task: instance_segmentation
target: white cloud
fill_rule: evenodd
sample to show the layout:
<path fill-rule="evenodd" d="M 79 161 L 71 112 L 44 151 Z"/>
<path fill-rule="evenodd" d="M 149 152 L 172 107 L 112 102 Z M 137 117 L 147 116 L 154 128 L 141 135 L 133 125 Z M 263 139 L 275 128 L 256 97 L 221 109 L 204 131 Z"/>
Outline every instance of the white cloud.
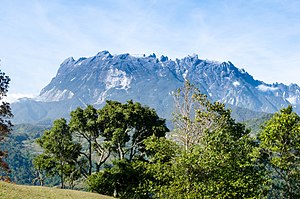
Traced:
<path fill-rule="evenodd" d="M 33 94 L 17 93 L 8 93 L 7 96 L 2 99 L 2 101 L 8 102 L 11 103 L 18 101 L 18 99 L 23 98 L 33 98 L 37 96 Z"/>
<path fill-rule="evenodd" d="M 271 87 L 266 85 L 260 84 L 262 85 L 257 86 L 257 89 L 264 92 L 271 91 L 275 91 L 279 89 L 276 87 Z"/>

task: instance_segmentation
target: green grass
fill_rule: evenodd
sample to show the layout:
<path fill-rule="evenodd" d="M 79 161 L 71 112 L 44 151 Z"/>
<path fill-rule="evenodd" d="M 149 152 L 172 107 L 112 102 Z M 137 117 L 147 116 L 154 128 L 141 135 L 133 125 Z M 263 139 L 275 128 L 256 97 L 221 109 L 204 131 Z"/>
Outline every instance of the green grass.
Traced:
<path fill-rule="evenodd" d="M 1 181 L 0 182 L 0 199 L 112 199 L 112 197 L 104 196 L 99 194 L 80 191 L 70 190 L 63 190 L 58 188 L 54 188 L 35 186 L 29 186 L 19 185 L 8 183 Z"/>

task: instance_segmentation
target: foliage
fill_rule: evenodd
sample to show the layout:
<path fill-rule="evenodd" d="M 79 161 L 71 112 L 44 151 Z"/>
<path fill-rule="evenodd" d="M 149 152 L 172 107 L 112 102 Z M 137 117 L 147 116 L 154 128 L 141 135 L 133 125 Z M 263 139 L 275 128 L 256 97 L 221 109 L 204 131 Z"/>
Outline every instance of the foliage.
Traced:
<path fill-rule="evenodd" d="M 192 150 L 182 153 L 175 161 L 173 165 L 174 179 L 164 191 L 168 193 L 171 198 L 184 196 L 188 198 L 256 198 L 261 197 L 264 192 L 261 186 L 265 183 L 263 177 L 263 168 L 257 167 L 252 160 L 251 154 L 255 144 L 252 139 L 247 136 L 233 135 L 238 132 L 241 133 L 245 133 L 245 129 L 240 125 L 235 126 L 237 132 L 233 132 L 228 129 L 223 129 L 218 131 L 214 131 L 204 135 L 203 140 L 203 144 L 195 146 Z"/>
<path fill-rule="evenodd" d="M 153 135 L 145 140 L 145 145 L 149 159 L 148 161 L 135 159 L 136 160 L 129 161 L 125 159 L 112 161 L 114 163 L 101 171 L 91 175 L 88 179 L 87 183 L 90 191 L 94 191 L 102 194 L 111 195 L 122 198 L 152 198 L 158 195 L 157 193 L 161 190 L 160 186 L 170 182 L 170 176 L 168 176 L 171 166 L 170 162 L 175 155 L 178 147 L 174 142 L 170 141 L 163 137 L 159 138 Z"/>
<path fill-rule="evenodd" d="M 75 144 L 72 140 L 72 137 L 68 127 L 65 119 L 59 119 L 54 122 L 52 129 L 45 131 L 44 135 L 36 141 L 44 150 L 43 154 L 41 154 L 34 159 L 34 165 L 37 171 L 45 171 L 48 175 L 52 176 L 56 174 L 60 176 L 61 183 L 61 187 L 65 188 L 64 182 L 67 177 L 72 183 L 74 179 L 72 179 L 74 172 L 76 173 L 76 162 L 80 154 L 81 147 L 79 144 Z"/>
<path fill-rule="evenodd" d="M 80 141 L 86 141 L 87 145 L 87 152 L 81 152 L 87 160 L 88 162 L 88 171 L 83 171 L 84 176 L 91 175 L 93 166 L 92 163 L 93 163 L 92 156 L 93 152 L 93 148 L 92 147 L 96 148 L 97 151 L 100 156 L 99 161 L 100 162 L 96 163 L 97 167 L 97 171 L 99 171 L 100 166 L 105 162 L 109 155 L 105 150 L 103 146 L 97 142 L 97 139 L 100 135 L 100 127 L 98 123 L 97 122 L 98 116 L 97 109 L 90 105 L 85 109 L 83 109 L 79 107 L 75 110 L 71 112 L 71 117 L 69 125 L 70 129 L 70 131 L 78 137 L 79 137 Z"/>
<path fill-rule="evenodd" d="M 152 135 L 159 137 L 163 137 L 167 131 L 169 131 L 165 124 L 165 120 L 159 118 L 154 110 L 143 106 L 139 103 L 133 103 L 131 100 L 124 104 L 114 101 L 107 101 L 107 104 L 103 108 L 99 110 L 99 117 L 98 121 L 102 129 L 103 136 L 105 139 L 105 141 L 112 151 L 120 160 L 126 159 L 130 161 L 136 158 L 141 158 L 144 154 L 145 150 L 145 146 L 143 142 L 146 138 Z"/>
<path fill-rule="evenodd" d="M 90 190 L 106 194 L 127 198 L 237 198 L 263 198 L 266 194 L 266 185 L 267 179 L 265 178 L 266 170 L 253 155 L 253 153 L 258 144 L 254 139 L 250 137 L 250 131 L 246 129 L 244 125 L 235 122 L 230 115 L 230 111 L 225 109 L 224 105 L 217 102 L 213 103 L 209 102 L 204 95 L 190 94 L 188 96 L 192 97 L 197 106 L 193 106 L 195 110 L 190 110 L 178 123 L 191 127 L 194 133 L 178 128 L 172 133 L 181 133 L 175 139 L 169 140 L 163 137 L 159 138 L 153 135 L 143 141 L 146 156 L 142 159 L 135 159 L 128 161 L 130 159 L 121 159 L 115 162 L 111 167 L 107 168 L 100 172 L 92 175 L 88 180 Z M 186 142 L 185 138 L 193 139 L 196 134 L 197 142 Z M 122 112 L 118 112 L 120 117 Z"/>
<path fill-rule="evenodd" d="M 104 107 L 98 110 L 89 105 L 85 109 L 79 108 L 72 112 L 69 126 L 64 119 L 54 121 L 54 126 L 36 141 L 44 148 L 44 153 L 35 158 L 34 163 L 35 167 L 39 173 L 39 179 L 42 183 L 48 175 L 60 175 L 63 187 L 64 180 L 68 179 L 72 188 L 74 180 L 80 177 L 86 165 L 87 187 L 91 191 L 123 198 L 263 198 L 267 197 L 295 198 L 299 197 L 299 144 L 300 117 L 289 107 L 274 115 L 266 124 L 258 139 L 242 124 L 235 121 L 231 116 L 231 111 L 225 108 L 224 104 L 217 102 L 212 102 L 189 82 L 185 82 L 185 87 L 178 90 L 175 96 L 177 111 L 174 115 L 174 130 L 168 137 L 164 137 L 168 130 L 163 119 L 159 118 L 154 110 L 131 101 L 124 104 L 114 101 L 108 101 Z"/>
<path fill-rule="evenodd" d="M 208 133 L 203 136 L 202 143 L 196 145 L 187 151 L 182 149 L 181 153 L 176 158 L 176 156 L 168 163 L 165 162 L 160 164 L 163 168 L 160 172 L 161 179 L 168 179 L 163 186 L 159 185 L 160 189 L 158 196 L 165 198 L 259 198 L 264 196 L 265 192 L 262 186 L 265 182 L 264 177 L 264 169 L 254 164 L 251 154 L 256 143 L 247 135 L 247 131 L 241 124 L 235 124 L 227 129 L 222 129 Z M 157 161 L 155 167 L 160 167 Z M 167 169 L 166 165 L 172 165 Z"/>
<path fill-rule="evenodd" d="M 128 175 L 134 172 L 143 174 L 143 172 L 137 172 L 138 166 L 134 161 L 143 160 L 146 156 L 146 151 L 144 142 L 149 136 L 164 137 L 168 130 L 164 120 L 158 117 L 155 111 L 138 103 L 133 103 L 131 100 L 124 104 L 114 101 L 108 101 L 106 105 L 101 109 L 97 110 L 93 106 L 89 105 L 85 109 L 79 108 L 71 112 L 71 118 L 68 125 L 65 119 L 56 120 L 52 128 L 44 133 L 42 137 L 37 139 L 37 143 L 44 149 L 44 153 L 36 157 L 33 162 L 36 170 L 36 179 L 42 186 L 48 176 L 60 175 L 62 186 L 63 188 L 65 179 L 73 182 L 83 174 L 85 177 L 90 176 L 95 165 L 98 178 L 103 178 L 110 175 L 113 179 L 123 176 L 125 178 L 119 180 L 113 191 L 119 196 L 133 194 L 134 183 L 131 188 L 123 188 L 129 185 L 125 182 L 130 179 Z M 110 167 L 100 171 L 100 166 L 105 163 Z M 90 189 L 94 189 L 97 185 L 90 183 Z M 102 194 L 104 189 L 94 190 Z M 99 173 L 105 172 L 104 177 Z M 88 180 L 92 182 L 97 182 L 94 180 Z M 135 182 L 139 182 L 136 178 Z"/>
<path fill-rule="evenodd" d="M 35 177 L 35 173 L 32 161 L 35 154 L 41 152 L 41 149 L 34 144 L 34 140 L 40 136 L 44 130 L 48 129 L 48 126 L 37 125 L 27 124 L 18 124 L 13 126 L 12 131 L 8 136 L 6 141 L 1 144 L 0 150 L 4 150 L 4 149 L 9 151 L 6 161 L 9 165 L 11 171 L 8 175 L 12 182 L 20 184 L 31 184 Z M 0 175 L 7 175 L 3 172 L 0 172 Z M 52 183 L 51 181 L 47 183 Z"/>
<path fill-rule="evenodd" d="M 9 151 L 9 153 L 6 159 L 7 163 L 9 164 L 10 170 L 11 171 L 8 175 L 12 182 L 14 182 L 22 184 L 31 184 L 32 181 L 34 177 L 34 174 L 32 160 L 30 157 L 30 154 L 28 150 L 24 145 L 23 143 L 19 141 L 20 137 L 17 137 L 12 134 L 10 134 L 6 142 L 2 144 L 1 148 L 5 149 Z M 0 172 L 1 176 L 6 174 L 4 172 Z"/>
<path fill-rule="evenodd" d="M 195 109 L 200 106 L 196 98 L 197 95 L 200 98 L 206 99 L 206 96 L 200 93 L 201 92 L 187 81 L 185 81 L 183 88 L 179 88 L 174 95 L 175 111 L 173 115 L 174 131 L 173 136 L 177 142 L 185 147 L 185 150 L 187 150 L 194 145 L 200 142 L 202 136 L 202 132 L 197 130 L 198 129 L 195 117 L 196 117 Z"/>
<path fill-rule="evenodd" d="M 259 135 L 260 145 L 259 151 L 261 156 L 271 171 L 270 176 L 272 180 L 272 184 L 271 195 L 282 198 L 300 198 L 300 118 L 293 110 L 291 106 L 290 106 L 277 113 L 269 120 L 264 128 Z"/>
<path fill-rule="evenodd" d="M 153 177 L 157 180 L 164 179 L 168 180 L 158 185 L 156 189 L 158 197 L 169 198 L 233 198 L 250 198 L 263 197 L 265 193 L 263 186 L 266 182 L 264 178 L 265 169 L 256 164 L 256 159 L 252 157 L 253 150 L 255 149 L 256 143 L 249 135 L 250 131 L 245 129 L 244 125 L 237 123 L 231 118 L 229 110 L 226 110 L 224 104 L 216 102 L 212 103 L 207 100 L 206 96 L 201 93 L 187 82 L 184 88 L 177 93 L 178 107 L 182 107 L 175 116 L 175 123 L 174 140 L 178 143 L 181 150 L 171 159 L 164 162 L 156 162 L 155 166 L 149 165 L 150 167 L 162 167 L 161 173 Z M 193 106 L 193 110 L 189 109 Z"/>
<path fill-rule="evenodd" d="M 141 184 L 137 192 L 143 193 L 145 195 L 149 195 L 153 198 L 166 198 L 167 196 L 165 190 L 168 190 L 169 186 L 174 182 L 175 172 L 174 172 L 176 160 L 182 151 L 182 148 L 176 143 L 163 137 L 159 138 L 152 136 L 145 141 L 148 157 L 148 162 L 139 162 L 138 165 L 140 169 L 138 169 L 145 172 L 146 179 L 140 180 Z"/>
<path fill-rule="evenodd" d="M 87 182 L 89 190 L 97 192 L 102 194 L 109 195 L 120 198 L 140 198 L 136 192 L 135 194 L 134 188 L 138 186 L 140 179 L 140 175 L 139 171 L 135 168 L 132 163 L 128 162 L 128 160 L 117 160 L 113 162 L 113 166 L 109 168 L 106 168 L 101 171 L 94 174 L 89 177 Z"/>
<path fill-rule="evenodd" d="M 146 187 L 142 187 L 148 179 L 147 175 L 143 166 L 147 153 L 152 151 L 147 151 L 144 141 L 151 137 L 156 138 L 163 137 L 168 130 L 165 124 L 165 120 L 160 119 L 154 110 L 147 107 L 144 107 L 140 104 L 129 101 L 125 104 L 113 101 L 107 101 L 107 103 L 103 108 L 98 111 L 99 116 L 98 121 L 102 129 L 101 132 L 107 147 L 112 151 L 116 158 L 110 166 L 101 171 L 94 174 L 88 178 L 88 186 L 90 190 L 103 194 L 114 195 L 123 198 L 147 198 L 149 191 L 145 191 Z"/>
<path fill-rule="evenodd" d="M 7 137 L 7 136 L 11 130 L 12 125 L 10 121 L 10 120 L 13 116 L 12 112 L 11 114 L 10 104 L 6 102 L 2 101 L 3 99 L 6 95 L 8 91 L 8 86 L 10 81 L 9 77 L 5 75 L 5 73 L 0 70 L 0 118 L 0 143 L 4 141 L 5 137 Z M 3 160 L 7 157 L 8 152 L 5 150 L 0 150 L 0 169 L 1 169 L 6 172 L 10 172 L 8 164 Z"/>

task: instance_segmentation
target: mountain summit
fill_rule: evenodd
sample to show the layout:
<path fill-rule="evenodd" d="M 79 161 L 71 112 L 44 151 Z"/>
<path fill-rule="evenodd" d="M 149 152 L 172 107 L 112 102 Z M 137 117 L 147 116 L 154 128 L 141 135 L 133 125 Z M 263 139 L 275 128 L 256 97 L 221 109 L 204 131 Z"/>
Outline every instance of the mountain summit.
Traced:
<path fill-rule="evenodd" d="M 76 60 L 73 58 L 68 58 L 61 64 L 56 76 L 51 81 L 40 93 L 36 99 L 24 99 L 12 104 L 13 111 L 15 115 L 15 122 L 32 122 L 68 116 L 70 111 L 79 106 L 85 107 L 88 103 L 98 107 L 103 106 L 106 100 L 117 100 L 123 102 L 132 99 L 148 106 L 155 108 L 160 116 L 166 118 L 171 118 L 171 114 L 173 110 L 173 101 L 172 92 L 183 85 L 185 78 L 198 87 L 202 93 L 206 94 L 211 100 L 221 102 L 236 107 L 246 108 L 254 111 L 269 112 L 274 112 L 288 105 L 292 104 L 295 111 L 300 112 L 300 89 L 298 85 L 294 84 L 288 86 L 283 84 L 267 84 L 262 81 L 256 80 L 244 70 L 236 67 L 230 62 L 219 62 L 199 59 L 197 55 L 189 56 L 180 59 L 172 60 L 165 56 L 158 57 L 154 54 L 147 56 L 135 56 L 128 54 L 111 55 L 108 51 L 102 51 L 95 56 L 87 58 L 80 58 Z"/>

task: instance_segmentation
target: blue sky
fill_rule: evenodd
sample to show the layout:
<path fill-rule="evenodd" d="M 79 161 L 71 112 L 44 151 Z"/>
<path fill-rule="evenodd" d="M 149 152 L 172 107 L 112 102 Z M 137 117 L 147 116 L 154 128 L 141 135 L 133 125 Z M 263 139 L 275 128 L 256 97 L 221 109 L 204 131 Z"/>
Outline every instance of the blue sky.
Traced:
<path fill-rule="evenodd" d="M 62 60 L 72 56 L 76 59 L 80 57 L 90 57 L 103 50 L 107 50 L 114 54 L 124 53 L 139 54 L 151 54 L 166 55 L 173 59 L 195 54 L 199 54 L 199 58 L 221 61 L 231 61 L 239 68 L 243 68 L 257 79 L 262 80 L 267 83 L 280 82 L 288 84 L 293 83 L 300 84 L 300 1 L 296 0 L 197 0 L 95 0 L 75 0 L 71 1 L 65 0 L 2 0 L 0 8 L 0 49 L 1 69 L 12 78 L 8 95 L 8 101 L 17 97 L 37 95 L 43 87 L 47 85 L 55 75 Z"/>

